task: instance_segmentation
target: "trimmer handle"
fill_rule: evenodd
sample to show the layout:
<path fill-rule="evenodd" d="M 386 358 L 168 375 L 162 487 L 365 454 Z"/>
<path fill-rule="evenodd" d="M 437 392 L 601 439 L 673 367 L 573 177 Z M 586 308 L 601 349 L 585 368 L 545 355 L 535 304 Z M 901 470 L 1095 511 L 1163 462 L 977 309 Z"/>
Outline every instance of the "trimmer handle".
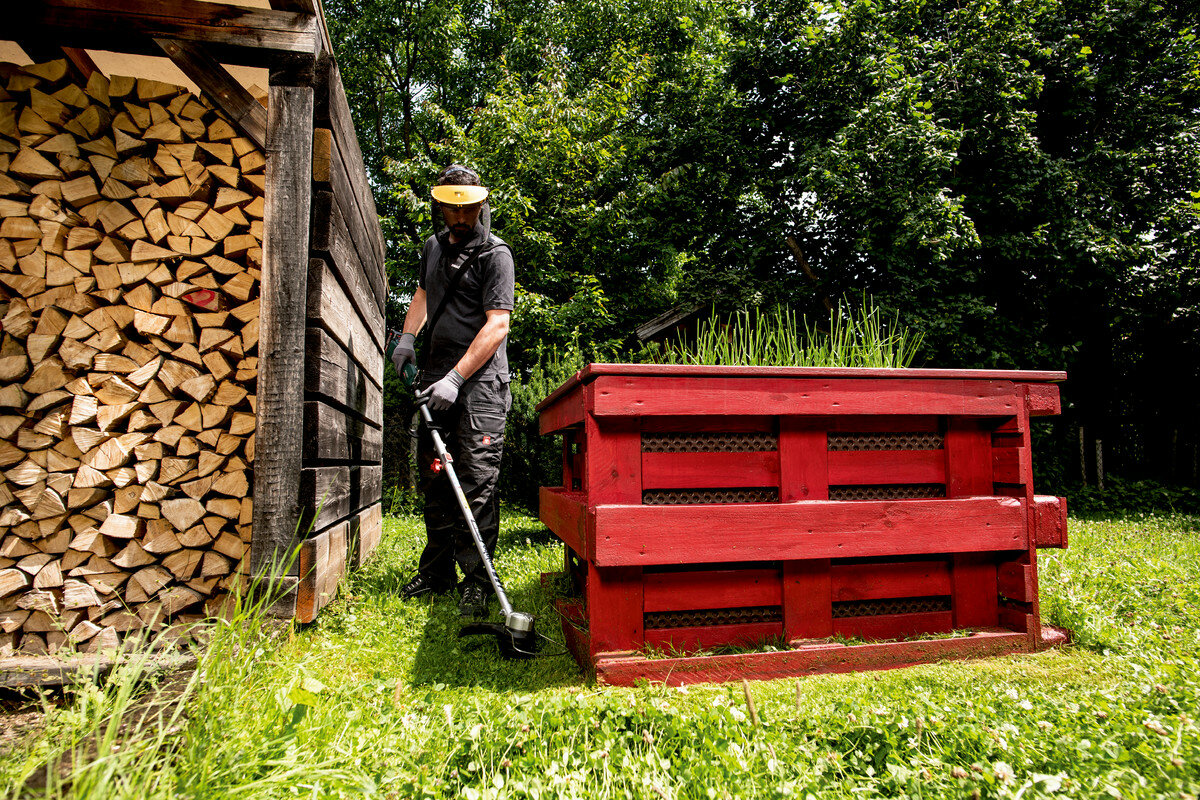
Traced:
<path fill-rule="evenodd" d="M 395 329 L 388 329 L 385 348 L 386 358 L 390 361 L 402 335 L 402 331 Z M 405 365 L 401 375 L 402 381 L 407 388 L 413 389 L 417 380 L 418 370 L 415 364 L 410 362 Z"/>

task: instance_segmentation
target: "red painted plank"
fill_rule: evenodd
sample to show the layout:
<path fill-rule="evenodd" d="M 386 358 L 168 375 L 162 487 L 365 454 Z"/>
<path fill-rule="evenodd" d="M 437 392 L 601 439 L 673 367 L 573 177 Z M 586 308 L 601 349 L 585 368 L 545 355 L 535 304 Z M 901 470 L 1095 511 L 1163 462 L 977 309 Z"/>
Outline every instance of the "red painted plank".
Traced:
<path fill-rule="evenodd" d="M 832 600 L 836 602 L 948 595 L 952 594 L 949 565 L 943 561 L 913 561 L 911 562 L 842 564 L 831 566 Z"/>
<path fill-rule="evenodd" d="M 832 451 L 828 453 L 828 466 L 829 483 L 834 485 L 929 484 L 943 483 L 947 480 L 946 457 L 942 450 L 898 450 L 894 451 Z M 990 494 L 990 485 L 988 491 L 975 494 Z"/>
<path fill-rule="evenodd" d="M 1022 462 L 1026 452 L 1023 448 L 1015 447 L 997 447 L 992 450 L 993 482 L 1014 485 L 1022 484 L 1021 477 L 1023 470 Z"/>
<path fill-rule="evenodd" d="M 1034 616 L 1020 609 L 1005 607 L 1000 607 L 998 616 L 1000 625 L 1028 637 L 1029 632 L 1038 630 L 1034 625 Z"/>
<path fill-rule="evenodd" d="M 1059 415 L 1061 411 L 1060 391 L 1058 386 L 1053 384 L 1030 384 L 1022 384 L 1028 393 L 1030 403 L 1029 412 L 1031 416 L 1046 416 Z"/>
<path fill-rule="evenodd" d="M 779 454 L 776 450 L 755 452 L 642 452 L 642 486 L 643 490 L 664 489 L 775 487 L 779 485 Z"/>
<path fill-rule="evenodd" d="M 951 659 L 990 657 L 1029 651 L 1027 636 L 1009 631 L 994 630 L 977 632 L 969 637 L 901 642 L 885 642 L 858 645 L 822 644 L 784 651 L 657 659 L 649 659 L 629 654 L 599 657 L 593 666 L 598 682 L 630 687 L 640 680 L 665 683 L 674 686 L 710 682 L 739 681 L 743 679 L 766 680 L 807 675 L 896 668 Z"/>
<path fill-rule="evenodd" d="M 550 406 L 561 396 L 580 384 L 590 382 L 599 376 L 692 376 L 710 378 L 739 377 L 771 377 L 836 379 L 859 378 L 882 380 L 901 378 L 910 380 L 921 379 L 994 380 L 1017 381 L 1028 383 L 1059 382 L 1066 380 L 1066 373 L 1059 371 L 1030 371 L 1008 370 L 848 368 L 806 367 L 747 367 L 594 363 L 588 365 L 565 382 L 537 406 L 538 410 Z"/>
<path fill-rule="evenodd" d="M 857 637 L 869 640 L 896 639 L 915 635 L 931 633 L 947 633 L 954 630 L 951 612 L 946 611 L 844 618 L 834 619 L 834 634 L 849 637 Z"/>
<path fill-rule="evenodd" d="M 783 565 L 783 591 L 784 635 L 789 641 L 830 637 L 833 632 L 831 602 L 831 568 L 829 559 L 813 559 L 801 561 L 786 561 Z"/>
<path fill-rule="evenodd" d="M 640 649 L 643 641 L 643 604 L 641 568 L 629 567 L 600 569 L 589 562 L 586 583 L 586 609 L 588 630 L 593 654 L 599 652 Z"/>
<path fill-rule="evenodd" d="M 717 609 L 781 605 L 782 593 L 780 571 L 776 569 L 743 569 L 739 570 L 717 570 L 643 574 L 644 609 L 645 613 L 708 609 Z"/>
<path fill-rule="evenodd" d="M 685 433 L 718 432 L 740 433 L 755 432 L 770 432 L 774 430 L 775 418 L 771 416 L 720 416 L 714 416 L 660 417 L 648 417 L 643 420 L 642 431 L 648 433 Z"/>
<path fill-rule="evenodd" d="M 641 433 L 636 419 L 616 419 L 599 421 L 589 414 L 584 425 L 588 456 L 585 461 L 583 487 L 590 505 L 622 503 L 642 503 L 641 474 Z"/>
<path fill-rule="evenodd" d="M 595 507 L 594 559 L 601 566 L 641 565 L 824 558 L 879 557 L 914 554 L 1026 549 L 1029 539 L 1022 502 L 1011 498 L 991 497 L 949 500 L 813 501 L 800 503 L 658 506 L 611 505 Z"/>
<path fill-rule="evenodd" d="M 561 488 L 568 490 L 572 490 L 575 471 L 575 464 L 573 448 L 573 437 L 570 432 L 564 431 L 562 436 L 561 445 L 562 469 L 562 479 Z"/>
<path fill-rule="evenodd" d="M 960 629 L 993 626 L 998 625 L 998 604 L 997 571 L 995 560 L 991 554 L 961 553 L 954 556 L 951 576 L 953 587 L 952 600 L 954 627 Z"/>
<path fill-rule="evenodd" d="M 871 416 L 829 417 L 824 427 L 831 432 L 858 433 L 934 433 L 940 431 L 940 422 L 938 417 L 930 415 L 903 415 L 886 413 Z"/>
<path fill-rule="evenodd" d="M 539 519 L 561 540 L 572 550 L 579 554 L 586 553 L 588 538 L 587 534 L 588 510 L 582 493 L 553 488 L 541 487 L 539 494 Z"/>
<path fill-rule="evenodd" d="M 701 649 L 724 646 L 752 646 L 760 644 L 782 635 L 782 627 L 780 623 L 750 623 L 718 626 L 651 629 L 645 629 L 645 646 L 663 648 L 669 652 Z"/>
<path fill-rule="evenodd" d="M 999 565 L 997 583 L 999 593 L 1005 597 L 1018 602 L 1031 602 L 1033 594 L 1032 570 L 1029 565 L 1017 562 L 1007 562 Z"/>
<path fill-rule="evenodd" d="M 585 411 L 584 402 L 584 390 L 581 385 L 574 388 L 555 398 L 553 402 L 544 401 L 538 406 L 539 412 L 539 433 L 544 435 L 556 432 L 582 423 Z"/>
<path fill-rule="evenodd" d="M 827 500 L 829 483 L 827 435 L 823 424 L 825 420 L 788 416 L 780 417 L 779 451 L 780 469 L 780 501 L 787 502 L 809 500 Z"/>
<path fill-rule="evenodd" d="M 1068 544 L 1067 517 L 1067 505 L 1066 498 L 1049 496 L 1035 496 L 1036 520 L 1035 541 L 1038 548 L 1067 548 Z"/>
<path fill-rule="evenodd" d="M 983 428 L 977 419 L 950 418 L 945 436 L 945 458 L 947 477 L 947 497 L 979 496 L 992 494 L 994 481 L 991 453 L 991 433 Z"/>
<path fill-rule="evenodd" d="M 1011 415 L 1020 403 L 1012 382 L 897 378 L 889 380 L 853 379 L 736 378 L 599 376 L 591 385 L 593 401 L 592 413 L 598 416 L 618 416 L 766 414 L 819 415 L 873 414 L 906 414 Z"/>

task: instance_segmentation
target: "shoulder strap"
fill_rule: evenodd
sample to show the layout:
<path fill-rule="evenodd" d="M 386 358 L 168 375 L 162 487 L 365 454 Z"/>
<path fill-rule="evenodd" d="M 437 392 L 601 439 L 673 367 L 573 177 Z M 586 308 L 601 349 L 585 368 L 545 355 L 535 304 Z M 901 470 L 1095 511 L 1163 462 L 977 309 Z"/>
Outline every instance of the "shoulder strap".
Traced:
<path fill-rule="evenodd" d="M 437 323 L 445 310 L 449 300 L 455 292 L 464 274 L 473 267 L 476 262 L 486 249 L 489 251 L 493 248 L 488 248 L 484 245 L 479 245 L 457 270 L 448 284 L 437 308 L 429 319 L 426 329 L 430 342 Z M 427 347 L 424 361 L 428 363 L 429 353 Z"/>

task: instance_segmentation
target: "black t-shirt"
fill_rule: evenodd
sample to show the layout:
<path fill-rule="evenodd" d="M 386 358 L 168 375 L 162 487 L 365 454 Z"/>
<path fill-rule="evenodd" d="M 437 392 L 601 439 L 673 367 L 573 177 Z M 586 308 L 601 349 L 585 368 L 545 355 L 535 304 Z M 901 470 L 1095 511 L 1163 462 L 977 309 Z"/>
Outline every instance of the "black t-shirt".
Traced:
<path fill-rule="evenodd" d="M 429 331 L 428 360 L 425 369 L 425 381 L 438 380 L 454 368 L 486 321 L 486 311 L 499 309 L 511 311 L 514 307 L 515 281 L 514 265 L 511 250 L 502 240 L 492 234 L 485 250 L 458 282 L 435 328 Z M 468 259 L 479 238 L 468 241 L 463 248 L 449 243 L 447 234 L 428 238 L 423 249 L 420 264 L 418 285 L 425 290 L 427 314 L 431 317 L 440 305 L 455 272 Z M 508 383 L 509 371 L 505 338 L 491 359 L 470 377 L 472 381 L 498 378 Z"/>

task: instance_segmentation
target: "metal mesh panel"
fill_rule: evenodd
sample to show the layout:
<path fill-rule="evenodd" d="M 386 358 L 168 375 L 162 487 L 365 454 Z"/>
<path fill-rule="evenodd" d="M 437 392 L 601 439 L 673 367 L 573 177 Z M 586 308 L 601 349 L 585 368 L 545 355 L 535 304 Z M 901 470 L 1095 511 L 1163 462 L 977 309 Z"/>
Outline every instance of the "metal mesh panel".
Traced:
<path fill-rule="evenodd" d="M 729 432 L 679 433 L 655 433 L 643 432 L 642 437 L 642 451 L 671 453 L 686 452 L 745 452 L 772 451 L 778 449 L 778 438 L 776 434 L 764 432 L 737 433 Z"/>
<path fill-rule="evenodd" d="M 945 486 L 941 484 L 913 484 L 909 485 L 874 485 L 852 486 L 829 486 L 829 499 L 842 501 L 865 500 L 898 499 L 917 499 L 940 498 L 945 497 Z"/>
<path fill-rule="evenodd" d="M 951 611 L 951 598 L 946 596 L 924 597 L 844 602 L 832 603 L 832 617 L 837 618 L 864 617 L 887 615 Z"/>
<path fill-rule="evenodd" d="M 644 615 L 644 627 L 658 629 L 693 627 L 705 627 L 753 623 L 782 622 L 782 606 L 766 606 L 708 610 L 648 613 Z"/>
<path fill-rule="evenodd" d="M 643 492 L 643 505 L 649 505 L 712 504 L 765 503 L 778 502 L 778 488 L 769 487 L 758 489 L 698 489 L 676 490 L 648 490 Z"/>
<path fill-rule="evenodd" d="M 839 433 L 830 432 L 828 436 L 828 450 L 833 451 L 934 450 L 944 448 L 944 436 L 940 433 L 869 432 L 865 433 Z"/>

